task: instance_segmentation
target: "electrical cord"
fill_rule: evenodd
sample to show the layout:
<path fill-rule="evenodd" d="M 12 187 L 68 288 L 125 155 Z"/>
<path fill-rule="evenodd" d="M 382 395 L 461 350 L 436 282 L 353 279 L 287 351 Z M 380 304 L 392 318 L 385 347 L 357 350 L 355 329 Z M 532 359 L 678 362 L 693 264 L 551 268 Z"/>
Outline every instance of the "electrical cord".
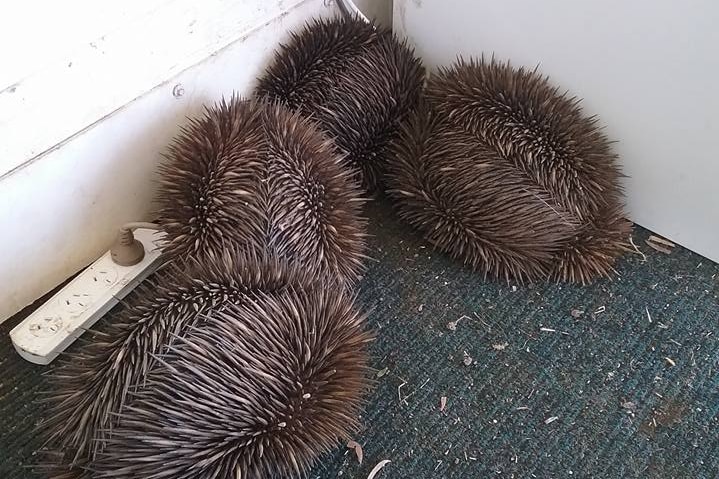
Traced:
<path fill-rule="evenodd" d="M 362 12 L 358 6 L 351 0 L 337 0 L 339 9 L 341 10 L 342 14 L 349 17 L 350 16 L 355 15 L 364 21 L 370 24 L 370 21 Z"/>

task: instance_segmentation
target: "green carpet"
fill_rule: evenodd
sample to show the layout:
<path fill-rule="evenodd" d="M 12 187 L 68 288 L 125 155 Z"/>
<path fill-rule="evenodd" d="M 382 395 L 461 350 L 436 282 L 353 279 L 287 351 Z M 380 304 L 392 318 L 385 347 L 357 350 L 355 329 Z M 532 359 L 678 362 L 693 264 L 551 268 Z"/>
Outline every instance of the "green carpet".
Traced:
<path fill-rule="evenodd" d="M 370 323 L 379 335 L 372 348 L 377 387 L 368 400 L 363 431 L 354 439 L 363 446 L 364 462 L 359 466 L 354 452 L 343 448 L 323 459 L 310 478 L 366 478 L 373 466 L 383 459 L 392 460 L 376 478 L 527 478 L 576 477 L 719 478 L 719 266 L 678 247 L 668 256 L 644 245 L 648 232 L 637 227 L 633 239 L 647 257 L 629 253 L 618 265 L 620 277 L 586 287 L 559 285 L 509 285 L 487 282 L 437 252 L 402 225 L 385 205 L 370 204 L 372 261 L 361 285 L 360 301 L 371 312 Z M 19 319 L 0 325 L 0 478 L 33 477 L 26 467 L 39 440 L 31 434 L 43 411 L 31 403 L 45 384 L 41 374 L 46 368 L 33 366 L 15 355 L 7 334 Z M 445 409 L 440 411 L 441 397 L 446 397 Z"/>

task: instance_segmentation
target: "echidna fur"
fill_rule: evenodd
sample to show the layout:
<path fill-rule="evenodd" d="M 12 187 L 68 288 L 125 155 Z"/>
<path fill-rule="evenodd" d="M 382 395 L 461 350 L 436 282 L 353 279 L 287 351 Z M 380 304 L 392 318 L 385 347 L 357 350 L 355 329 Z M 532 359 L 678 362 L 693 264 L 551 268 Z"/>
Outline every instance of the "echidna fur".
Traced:
<path fill-rule="evenodd" d="M 62 359 L 49 378 L 54 387 L 48 396 L 48 418 L 42 426 L 48 438 L 47 445 L 51 450 L 65 451 L 64 463 L 81 465 L 92 461 L 103 449 L 116 427 L 130 392 L 142 387 L 149 373 L 156 364 L 155 357 L 192 327 L 202 323 L 204 316 L 210 312 L 218 313 L 233 304 L 240 305 L 260 294 L 272 295 L 290 289 L 300 292 L 311 302 L 328 284 L 309 275 L 298 265 L 292 265 L 271 255 L 226 250 L 213 261 L 199 262 L 193 258 L 185 264 L 177 262 L 158 272 L 155 279 L 135 290 L 128 298 L 124 307 L 99 324 L 92 339 L 84 340 L 78 350 L 66 359 Z M 342 287 L 331 287 L 338 295 L 345 294 Z"/>
<path fill-rule="evenodd" d="M 424 68 L 405 42 L 400 42 L 389 29 L 355 18 L 318 19 L 307 25 L 301 32 L 293 34 L 290 42 L 279 49 L 273 62 L 259 81 L 255 92 L 259 96 L 281 102 L 292 109 L 298 109 L 318 122 L 360 173 L 363 185 L 372 192 L 380 187 L 388 155 L 388 144 L 399 134 L 399 124 L 416 104 L 419 99 L 424 80 Z"/>
<path fill-rule="evenodd" d="M 363 199 L 352 173 L 327 139 L 311 122 L 279 105 L 245 100 L 234 97 L 207 109 L 204 115 L 191 121 L 171 145 L 160 171 L 159 206 L 159 222 L 167 235 L 163 253 L 168 259 L 193 257 L 201 261 L 214 261 L 224 250 L 238 247 L 270 251 L 285 260 L 298 263 L 308 271 L 350 282 L 357 280 L 365 254 L 366 221 L 359 215 Z"/>
<path fill-rule="evenodd" d="M 388 171 L 389 192 L 396 199 L 399 215 L 423 232 L 430 242 L 487 275 L 507 280 L 534 280 L 550 278 L 564 281 L 584 283 L 612 273 L 615 259 L 625 248 L 630 227 L 622 211 L 621 173 L 609 142 L 598 126 L 596 118 L 584 116 L 576 98 L 561 93 L 534 70 L 515 69 L 508 63 L 483 59 L 466 62 L 460 59 L 453 67 L 443 69 L 429 79 L 422 104 L 404 124 L 402 135 L 394 144 L 394 156 Z"/>
<path fill-rule="evenodd" d="M 294 478 L 304 476 L 320 454 L 328 452 L 356 431 L 360 400 L 367 388 L 366 344 L 371 338 L 363 329 L 364 317 L 355 311 L 351 297 L 340 290 L 322 289 L 310 295 L 303 291 L 289 288 L 272 294 L 259 294 L 243 303 L 221 310 L 210 310 L 200 326 L 194 327 L 164 352 L 145 380 L 144 387 L 130 394 L 129 404 L 122 412 L 119 425 L 108 439 L 106 448 L 92 468 L 96 478 L 194 479 L 215 478 L 249 478 L 253 479 Z"/>
<path fill-rule="evenodd" d="M 37 476 L 48 479 L 92 479 L 92 473 L 87 467 L 86 457 L 81 461 L 73 464 L 68 461 L 68 457 L 72 457 L 72 454 L 67 451 L 55 450 L 51 450 L 47 448 L 43 448 L 35 453 L 36 463 L 33 470 Z"/>

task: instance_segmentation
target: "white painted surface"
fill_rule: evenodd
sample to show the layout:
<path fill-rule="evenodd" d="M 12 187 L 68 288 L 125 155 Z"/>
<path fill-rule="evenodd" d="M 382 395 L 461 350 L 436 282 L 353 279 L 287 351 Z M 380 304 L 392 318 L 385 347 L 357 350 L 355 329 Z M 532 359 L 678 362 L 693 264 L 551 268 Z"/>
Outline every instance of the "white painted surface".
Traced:
<path fill-rule="evenodd" d="M 494 54 L 500 59 L 509 59 L 516 65 L 537 66 L 556 83 L 582 98 L 585 110 L 599 116 L 609 136 L 619 141 L 616 147 L 627 175 L 626 188 L 629 215 L 634 221 L 715 261 L 719 261 L 719 117 L 719 94 L 716 87 L 719 74 L 719 4 L 712 0 L 692 0 L 681 2 L 671 0 L 639 1 L 609 0 L 545 0 L 538 2 L 515 0 L 494 1 L 488 0 L 394 0 L 394 28 L 401 35 L 407 35 L 429 66 L 448 65 L 460 54 L 465 57 Z"/>
<path fill-rule="evenodd" d="M 126 0 L 122 1 L 96 0 L 65 0 L 58 2 L 43 0 L 24 0 L 9 4 L 5 1 L 0 18 L 0 58 L 2 65 L 0 72 L 0 91 L 44 68 L 50 63 L 61 61 L 79 48 L 122 26 L 143 16 L 157 8 L 169 0 Z"/>
<path fill-rule="evenodd" d="M 70 0 L 67 11 L 40 0 L 34 0 L 13 20 L 7 9 L 0 19 L 0 27 L 23 22 L 26 29 L 32 12 L 47 7 L 55 17 L 47 33 L 33 28 L 31 33 L 42 38 L 24 46 L 16 41 L 14 47 L 27 53 L 27 59 L 0 46 L 0 57 L 16 70 L 1 69 L 3 85 L 18 83 L 11 78 L 30 78 L 16 85 L 14 102 L 0 104 L 0 237 L 0 323 L 90 263 L 108 249 L 120 224 L 152 218 L 153 179 L 160 155 L 188 117 L 201 113 L 202 106 L 234 93 L 250 94 L 255 80 L 269 62 L 279 42 L 288 40 L 290 30 L 301 28 L 310 17 L 336 15 L 336 6 L 326 6 L 324 0 L 191 2 L 183 0 L 161 0 L 117 2 L 97 0 L 105 9 L 85 0 Z M 370 14 L 387 15 L 380 22 L 389 22 L 385 0 L 366 0 L 357 4 Z M 61 69 L 70 62 L 87 75 L 58 79 L 64 86 L 47 95 L 57 80 L 46 72 L 71 75 Z M 88 46 L 92 35 L 105 31 L 104 57 Z M 14 33 L 26 39 L 31 34 L 16 26 Z M 36 93 L 19 98 L 20 91 L 30 91 L 30 84 Z M 83 4 L 89 8 L 80 14 L 71 10 Z M 35 46 L 49 42 L 47 52 Z"/>
<path fill-rule="evenodd" d="M 0 174 L 6 173 L 28 161 L 34 161 L 59 143 L 81 131 L 112 112 L 227 45 L 241 38 L 286 11 L 303 2 L 298 0 L 284 2 L 208 0 L 175 0 L 136 18 L 132 18 L 121 26 L 83 44 L 66 57 L 59 54 L 37 71 L 0 92 Z M 83 11 L 69 11 L 73 15 L 83 15 Z M 51 112 L 62 112 L 62 119 Z"/>
<path fill-rule="evenodd" d="M 133 237 L 142 243 L 145 251 L 144 257 L 138 264 L 130 266 L 121 266 L 114 263 L 108 251 L 19 324 L 9 333 L 14 346 L 19 354 L 28 361 L 38 364 L 49 364 L 63 351 L 155 270 L 159 265 L 161 252 L 158 245 L 164 234 L 150 229 L 136 229 Z"/>

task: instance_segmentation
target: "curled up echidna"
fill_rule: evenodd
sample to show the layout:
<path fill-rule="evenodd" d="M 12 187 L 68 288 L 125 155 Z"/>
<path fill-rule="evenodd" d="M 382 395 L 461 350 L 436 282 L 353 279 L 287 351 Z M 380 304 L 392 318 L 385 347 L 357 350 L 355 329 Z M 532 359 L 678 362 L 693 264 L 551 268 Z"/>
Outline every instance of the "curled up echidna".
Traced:
<path fill-rule="evenodd" d="M 350 171 L 329 141 L 307 120 L 279 105 L 233 99 L 208 109 L 203 117 L 193 120 L 172 145 L 161 173 L 159 222 L 167 234 L 163 253 L 169 262 L 152 280 L 131 294 L 122 308 L 98 324 L 92 339 L 83 343 L 50 377 L 55 386 L 47 398 L 50 419 L 43 425 L 48 437 L 44 469 L 54 479 L 165 477 L 170 478 L 269 477 L 301 475 L 319 455 L 353 432 L 362 395 L 368 387 L 365 345 L 371 338 L 346 286 L 357 278 L 364 254 L 365 220 L 358 216 L 362 198 Z M 151 419 L 135 416 L 150 409 L 161 392 L 170 395 L 155 418 L 166 426 L 150 430 Z M 160 454 L 164 444 L 183 444 L 190 430 L 194 455 Z M 218 417 L 232 409 L 233 415 L 218 435 Z M 136 464 L 127 464 L 136 447 L 142 448 L 143 459 Z M 214 414 L 208 414 L 208 394 L 201 381 L 216 402 Z M 207 357 L 197 357 L 195 346 L 204 340 L 203 346 Z M 163 416 L 170 402 L 181 415 Z M 213 370 L 193 375 L 212 362 Z M 133 444 L 126 433 L 141 441 Z"/>
<path fill-rule="evenodd" d="M 388 145 L 399 133 L 399 124 L 416 104 L 419 98 L 424 79 L 424 69 L 410 48 L 396 38 L 390 30 L 359 19 L 346 16 L 342 18 L 315 20 L 302 31 L 293 35 L 289 43 L 280 48 L 274 61 L 259 80 L 256 92 L 258 96 L 279 102 L 312 118 L 332 138 L 339 149 L 360 172 L 364 186 L 371 190 L 377 189 L 382 179 L 388 152 Z"/>
<path fill-rule="evenodd" d="M 178 261 L 159 272 L 155 281 L 132 293 L 125 307 L 100 323 L 94 338 L 86 342 L 50 376 L 56 387 L 48 399 L 48 448 L 64 452 L 56 456 L 52 469 L 55 478 L 111 477 L 116 478 L 187 478 L 250 477 L 254 478 L 295 477 L 306 471 L 316 457 L 353 433 L 363 393 L 368 389 L 366 345 L 372 336 L 364 330 L 364 316 L 355 309 L 353 296 L 343 287 L 331 288 L 299 267 L 270 256 L 225 251 L 212 262 Z"/>
<path fill-rule="evenodd" d="M 159 222 L 167 235 L 163 253 L 167 258 L 193 257 L 201 261 L 215 261 L 225 250 L 237 247 L 271 251 L 281 259 L 299 264 L 308 271 L 351 282 L 357 279 L 364 258 L 366 221 L 360 216 L 362 197 L 349 169 L 333 146 L 312 123 L 282 106 L 263 102 L 244 101 L 234 97 L 208 109 L 203 116 L 192 120 L 171 145 L 160 171 Z"/>
<path fill-rule="evenodd" d="M 422 104 L 404 124 L 402 134 L 393 147 L 394 154 L 387 176 L 388 190 L 396 201 L 399 215 L 422 232 L 431 243 L 487 275 L 504 279 L 533 280 L 549 278 L 582 283 L 611 274 L 616 257 L 625 249 L 630 225 L 624 218 L 618 161 L 595 118 L 584 116 L 576 99 L 561 93 L 537 72 L 482 58 L 478 61 L 462 61 L 430 78 Z"/>
<path fill-rule="evenodd" d="M 274 294 L 260 294 L 244 303 L 208 313 L 201 326 L 192 329 L 161 356 L 158 365 L 146 378 L 144 387 L 130 394 L 129 403 L 94 468 L 97 478 L 193 479 L 198 478 L 241 478 L 264 479 L 302 477 L 320 454 L 330 450 L 356 430 L 359 400 L 366 389 L 363 348 L 369 336 L 361 332 L 362 316 L 358 315 L 347 297 L 327 289 L 319 289 L 310 297 L 305 292 L 289 288 Z"/>

